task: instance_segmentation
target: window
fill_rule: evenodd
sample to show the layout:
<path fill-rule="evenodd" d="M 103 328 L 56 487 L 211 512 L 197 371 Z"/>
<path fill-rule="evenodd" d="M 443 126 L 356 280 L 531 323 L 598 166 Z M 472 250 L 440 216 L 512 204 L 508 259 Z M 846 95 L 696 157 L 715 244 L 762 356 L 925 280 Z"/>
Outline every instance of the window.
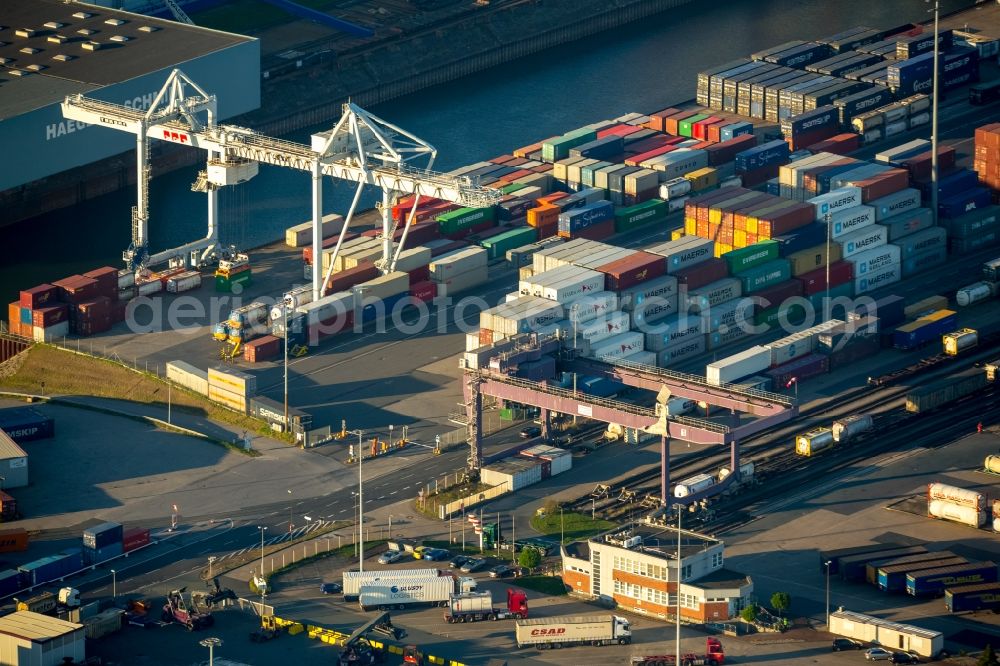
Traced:
<path fill-rule="evenodd" d="M 722 567 L 723 563 L 723 553 L 721 552 L 713 553 L 712 558 L 712 568 L 718 568 Z"/>
<path fill-rule="evenodd" d="M 683 565 L 681 571 L 681 577 L 683 581 L 690 578 L 692 574 L 692 565 Z"/>
<path fill-rule="evenodd" d="M 694 609 L 697 610 L 700 606 L 699 600 L 696 596 L 683 593 L 682 592 L 680 596 L 681 600 L 681 606 L 684 608 Z"/>

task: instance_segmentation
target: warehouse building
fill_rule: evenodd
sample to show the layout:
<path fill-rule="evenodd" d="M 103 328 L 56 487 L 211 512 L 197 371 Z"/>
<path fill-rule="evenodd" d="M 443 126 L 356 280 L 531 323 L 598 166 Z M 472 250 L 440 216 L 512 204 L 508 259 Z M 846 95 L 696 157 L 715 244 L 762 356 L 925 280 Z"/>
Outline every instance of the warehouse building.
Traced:
<path fill-rule="evenodd" d="M 0 429 L 0 490 L 23 487 L 29 484 L 28 458 L 26 453 L 4 430 Z"/>
<path fill-rule="evenodd" d="M 172 70 L 177 67 L 218 100 L 219 120 L 254 110 L 260 106 L 260 45 L 256 39 L 92 5 L 54 0 L 6 0 L 0 10 L 0 142 L 9 158 L 0 165 L 0 205 L 9 212 L 9 219 L 19 219 L 23 210 L 36 213 L 121 187 L 128 173 L 107 174 L 105 169 L 79 167 L 134 149 L 135 138 L 127 133 L 92 127 L 62 117 L 60 104 L 66 96 L 79 93 L 132 108 L 147 110 Z M 65 172 L 76 169 L 79 187 L 69 186 Z M 56 201 L 62 196 L 71 201 Z"/>
<path fill-rule="evenodd" d="M 58 666 L 65 663 L 65 658 L 71 658 L 74 663 L 82 662 L 85 658 L 85 630 L 83 625 L 29 611 L 19 611 L 0 618 L 0 664 L 15 664 L 19 666 Z"/>
<path fill-rule="evenodd" d="M 749 605 L 753 590 L 752 580 L 743 574 L 724 568 L 724 543 L 718 539 L 688 531 L 681 532 L 680 586 L 677 585 L 677 532 L 655 527 L 638 526 L 632 529 L 598 536 L 587 541 L 571 543 L 562 549 L 563 565 L 563 580 L 577 595 L 593 598 L 613 599 L 619 608 L 663 619 L 673 616 L 677 606 L 677 594 L 679 590 L 682 618 L 698 622 L 719 622 L 736 618 L 741 610 Z"/>

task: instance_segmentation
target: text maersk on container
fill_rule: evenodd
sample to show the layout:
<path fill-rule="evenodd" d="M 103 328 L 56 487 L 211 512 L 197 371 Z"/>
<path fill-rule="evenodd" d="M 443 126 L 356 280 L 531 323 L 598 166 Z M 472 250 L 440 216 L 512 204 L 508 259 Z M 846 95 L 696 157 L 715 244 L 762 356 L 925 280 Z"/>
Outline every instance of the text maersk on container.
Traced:
<path fill-rule="evenodd" d="M 894 259 L 890 251 L 875 258 L 858 265 L 858 275 L 890 266 L 894 264 Z"/>

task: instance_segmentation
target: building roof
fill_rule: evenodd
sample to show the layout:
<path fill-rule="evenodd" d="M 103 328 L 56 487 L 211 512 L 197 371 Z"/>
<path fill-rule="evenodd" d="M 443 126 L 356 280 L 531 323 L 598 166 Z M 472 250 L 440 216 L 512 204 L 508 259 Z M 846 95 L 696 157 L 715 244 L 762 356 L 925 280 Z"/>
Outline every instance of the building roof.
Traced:
<path fill-rule="evenodd" d="M 43 643 L 76 631 L 83 629 L 83 625 L 29 611 L 18 611 L 12 614 L 0 618 L 0 634 L 12 636 L 28 640 L 37 643 Z"/>
<path fill-rule="evenodd" d="M 742 573 L 723 568 L 712 572 L 705 576 L 689 582 L 687 584 L 706 589 L 729 589 L 738 588 L 748 583 L 749 577 Z"/>
<path fill-rule="evenodd" d="M 54 0 L 5 0 L 0 9 L 0 119 L 7 118 L 62 100 L 66 95 L 92 90 L 170 67 L 253 38 L 92 5 Z M 84 50 L 83 43 L 96 42 L 101 45 L 97 51 Z M 17 30 L 34 30 L 30 36 L 17 36 Z M 86 35 L 80 31 L 94 31 Z"/>
<path fill-rule="evenodd" d="M 620 548 L 657 557 L 675 562 L 678 545 L 676 529 L 640 523 L 633 525 L 631 529 L 619 529 L 591 538 L 591 543 Z M 719 539 L 706 535 L 681 529 L 681 557 L 684 558 L 702 552 L 708 548 L 723 543 Z M 638 536 L 640 541 L 633 545 L 626 546 L 627 540 Z"/>
<path fill-rule="evenodd" d="M 2 430 L 0 430 L 0 460 L 5 460 L 13 458 L 23 458 L 27 456 L 26 452 L 11 438 Z"/>
<path fill-rule="evenodd" d="M 590 551 L 589 542 L 585 541 L 576 541 L 567 544 L 563 547 L 567 556 L 572 558 L 589 561 L 590 557 Z"/>

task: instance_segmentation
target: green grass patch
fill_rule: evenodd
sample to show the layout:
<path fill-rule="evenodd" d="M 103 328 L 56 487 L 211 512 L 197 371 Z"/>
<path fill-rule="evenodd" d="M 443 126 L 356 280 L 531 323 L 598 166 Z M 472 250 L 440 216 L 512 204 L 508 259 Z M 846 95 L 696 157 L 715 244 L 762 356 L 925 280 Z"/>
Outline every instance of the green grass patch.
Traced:
<path fill-rule="evenodd" d="M 595 520 L 584 514 L 572 512 L 556 512 L 543 516 L 533 515 L 530 522 L 533 529 L 546 536 L 559 536 L 563 534 L 565 543 L 578 540 L 582 540 L 614 528 L 616 523 L 599 519 Z"/>
<path fill-rule="evenodd" d="M 537 591 L 550 596 L 561 596 L 567 594 L 566 586 L 560 577 L 534 575 L 532 576 L 526 576 L 514 579 L 512 584 L 516 586 Z"/>

